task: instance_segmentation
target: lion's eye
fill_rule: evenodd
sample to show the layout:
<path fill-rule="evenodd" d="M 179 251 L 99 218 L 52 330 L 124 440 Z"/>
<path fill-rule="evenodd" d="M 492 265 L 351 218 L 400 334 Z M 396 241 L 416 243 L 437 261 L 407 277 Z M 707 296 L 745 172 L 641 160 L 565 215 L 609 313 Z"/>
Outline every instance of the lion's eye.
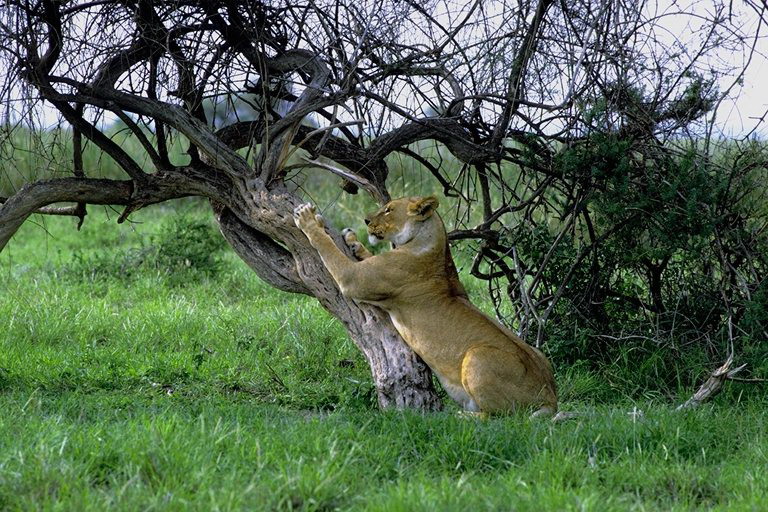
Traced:
<path fill-rule="evenodd" d="M 385 207 L 384 214 L 392 213 L 391 212 L 392 210 L 388 207 L 386 209 Z"/>

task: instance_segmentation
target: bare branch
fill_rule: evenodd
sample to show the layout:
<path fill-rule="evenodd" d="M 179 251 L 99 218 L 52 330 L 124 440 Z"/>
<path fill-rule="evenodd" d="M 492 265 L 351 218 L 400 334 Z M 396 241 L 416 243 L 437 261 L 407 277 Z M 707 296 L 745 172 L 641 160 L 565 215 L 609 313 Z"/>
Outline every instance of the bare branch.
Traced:
<path fill-rule="evenodd" d="M 203 184 L 192 181 L 185 175 L 167 173 L 150 177 L 148 184 L 139 199 L 134 192 L 134 182 L 86 178 L 64 178 L 39 181 L 25 185 L 15 194 L 3 201 L 0 207 L 0 252 L 16 231 L 30 215 L 51 204 L 63 202 L 109 205 L 121 205 L 139 207 L 191 195 L 206 195 L 219 197 L 215 190 Z M 42 210 L 43 214 L 56 210 Z"/>
<path fill-rule="evenodd" d="M 517 111 L 522 90 L 521 85 L 526 67 L 534 52 L 538 41 L 538 35 L 542 27 L 544 19 L 553 0 L 539 0 L 538 5 L 512 65 L 507 83 L 506 104 L 492 135 L 490 147 L 494 148 L 498 146 L 507 132 L 512 115 Z"/>
<path fill-rule="evenodd" d="M 53 203 L 62 202 L 81 202 L 93 204 L 128 204 L 132 195 L 133 187 L 130 181 L 122 181 L 70 178 L 44 181 L 26 185 L 18 192 L 6 200 L 0 207 L 0 250 L 2 250 L 13 235 L 26 219 L 41 208 Z"/>
<path fill-rule="evenodd" d="M 678 406 L 676 410 L 680 410 L 694 408 L 711 399 L 721 391 L 725 381 L 734 379 L 735 375 L 745 368 L 746 364 L 733 368 L 733 353 L 731 353 L 726 361 L 719 367 L 713 371 L 709 377 L 687 401 Z"/>
<path fill-rule="evenodd" d="M 310 79 L 301 95 L 293 104 L 291 111 L 300 111 L 313 103 L 315 99 L 322 95 L 329 81 L 330 71 L 317 54 L 304 50 L 292 50 L 266 62 L 267 68 L 282 74 L 294 72 L 308 73 Z M 289 145 L 296 133 L 301 119 L 297 119 L 286 131 L 274 138 L 267 126 L 266 136 L 261 154 L 257 157 L 257 161 L 261 162 L 261 179 L 267 183 L 280 169 L 284 163 L 289 150 Z"/>

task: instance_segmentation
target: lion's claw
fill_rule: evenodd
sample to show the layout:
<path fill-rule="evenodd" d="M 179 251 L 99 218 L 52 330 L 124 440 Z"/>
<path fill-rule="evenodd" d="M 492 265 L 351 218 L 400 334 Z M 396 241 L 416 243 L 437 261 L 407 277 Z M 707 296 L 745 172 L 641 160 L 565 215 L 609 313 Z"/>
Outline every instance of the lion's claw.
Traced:
<path fill-rule="evenodd" d="M 344 228 L 342 231 L 342 235 L 344 240 L 347 244 L 351 246 L 352 244 L 358 240 L 357 238 L 354 230 L 350 228 Z"/>
<path fill-rule="evenodd" d="M 296 207 L 294 210 L 294 219 L 296 226 L 303 230 L 305 230 L 315 223 L 317 222 L 315 214 L 315 208 L 311 203 L 306 203 Z"/>
<path fill-rule="evenodd" d="M 346 228 L 342 230 L 343 240 L 347 246 L 358 260 L 362 260 L 370 256 L 370 254 L 367 250 L 359 241 L 356 235 L 355 231 L 350 228 Z"/>
<path fill-rule="evenodd" d="M 297 227 L 306 232 L 309 229 L 315 226 L 322 228 L 326 225 L 324 219 L 320 214 L 316 214 L 316 208 L 310 203 L 306 203 L 296 207 L 294 210 L 294 221 Z"/>

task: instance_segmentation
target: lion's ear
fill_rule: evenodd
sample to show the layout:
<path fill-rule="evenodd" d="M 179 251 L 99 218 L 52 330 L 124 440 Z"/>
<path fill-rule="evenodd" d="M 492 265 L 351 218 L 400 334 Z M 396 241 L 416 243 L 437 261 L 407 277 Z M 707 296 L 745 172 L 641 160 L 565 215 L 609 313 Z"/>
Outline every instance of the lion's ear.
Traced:
<path fill-rule="evenodd" d="M 432 196 L 420 198 L 415 198 L 408 204 L 408 212 L 409 216 L 415 216 L 420 220 L 424 220 L 430 217 L 438 207 L 439 203 L 436 197 Z"/>

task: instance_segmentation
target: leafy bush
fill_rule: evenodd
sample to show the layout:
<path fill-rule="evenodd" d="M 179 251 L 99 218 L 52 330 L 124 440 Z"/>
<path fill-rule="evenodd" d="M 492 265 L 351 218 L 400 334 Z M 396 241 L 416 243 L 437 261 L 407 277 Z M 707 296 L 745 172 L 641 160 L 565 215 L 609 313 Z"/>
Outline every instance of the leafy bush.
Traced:
<path fill-rule="evenodd" d="M 174 217 L 171 222 L 165 223 L 153 241 L 153 245 L 156 249 L 155 267 L 164 272 L 171 273 L 185 269 L 191 269 L 209 275 L 216 274 L 221 268 L 220 253 L 225 246 L 224 240 L 214 229 L 208 221 L 186 215 Z"/>
<path fill-rule="evenodd" d="M 139 273 L 158 272 L 166 276 L 172 284 L 180 284 L 187 281 L 215 275 L 221 271 L 222 267 L 221 253 L 225 246 L 225 242 L 209 221 L 189 214 L 181 214 L 165 217 L 157 233 L 145 239 L 140 239 L 139 247 L 131 247 L 121 250 L 109 248 L 89 253 L 75 252 L 72 261 L 61 270 L 61 275 L 79 279 L 83 277 L 93 280 L 112 278 L 121 279 L 130 279 Z"/>

